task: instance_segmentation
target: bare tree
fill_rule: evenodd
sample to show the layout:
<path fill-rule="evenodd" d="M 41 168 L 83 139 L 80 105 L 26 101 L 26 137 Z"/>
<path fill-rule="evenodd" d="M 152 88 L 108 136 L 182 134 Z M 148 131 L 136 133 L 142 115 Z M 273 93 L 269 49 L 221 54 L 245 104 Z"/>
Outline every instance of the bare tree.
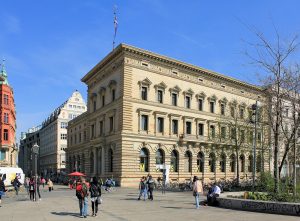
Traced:
<path fill-rule="evenodd" d="M 289 65 L 288 60 L 295 52 L 299 44 L 297 42 L 297 36 L 295 36 L 285 44 L 282 40 L 276 29 L 276 39 L 274 43 L 268 40 L 261 32 L 252 29 L 251 31 L 255 34 L 259 42 L 251 45 L 256 51 L 255 55 L 246 52 L 246 55 L 251 59 L 252 63 L 260 68 L 260 71 L 264 73 L 263 82 L 266 87 L 266 92 L 269 98 L 269 105 L 268 112 L 269 124 L 271 128 L 271 139 L 273 140 L 274 172 L 274 177 L 275 185 L 274 192 L 279 192 L 279 151 L 280 147 L 279 140 L 281 132 L 281 128 L 283 105 L 284 100 L 289 93 L 289 88 L 285 88 L 290 78 L 290 74 L 286 71 Z"/>

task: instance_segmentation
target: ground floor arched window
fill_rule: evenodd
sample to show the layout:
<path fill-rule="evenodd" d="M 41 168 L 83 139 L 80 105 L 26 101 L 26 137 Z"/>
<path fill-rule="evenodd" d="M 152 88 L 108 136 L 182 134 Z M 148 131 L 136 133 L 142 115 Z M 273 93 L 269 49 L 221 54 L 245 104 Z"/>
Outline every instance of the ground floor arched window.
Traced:
<path fill-rule="evenodd" d="M 253 157 L 251 154 L 248 158 L 248 172 L 253 172 Z"/>
<path fill-rule="evenodd" d="M 148 165 L 149 167 L 149 154 L 147 149 L 146 148 L 142 148 L 140 151 L 140 171 L 143 172 L 149 172 Z"/>
<path fill-rule="evenodd" d="M 204 171 L 204 156 L 203 152 L 199 152 L 197 156 L 197 168 L 198 172 L 203 173 Z"/>
<path fill-rule="evenodd" d="M 215 172 L 216 166 L 216 157 L 214 153 L 210 153 L 209 158 L 209 164 L 210 172 Z"/>
<path fill-rule="evenodd" d="M 173 172 L 178 172 L 178 161 L 179 163 L 178 152 L 175 150 L 174 149 L 171 153 L 171 160 L 170 171 Z"/>
<path fill-rule="evenodd" d="M 240 155 L 239 159 L 240 161 L 240 166 L 241 170 L 239 171 L 244 172 L 245 172 L 245 156 L 244 155 Z"/>
<path fill-rule="evenodd" d="M 230 164 L 231 172 L 235 172 L 236 168 L 236 158 L 234 154 L 233 153 L 230 157 Z"/>
<path fill-rule="evenodd" d="M 160 165 L 164 164 L 164 153 L 162 149 L 158 149 L 156 152 L 156 165 Z"/>
<path fill-rule="evenodd" d="M 187 172 L 192 172 L 192 155 L 190 151 L 186 151 L 184 157 L 184 171 Z"/>
<path fill-rule="evenodd" d="M 221 154 L 220 161 L 220 170 L 221 172 L 225 172 L 226 170 L 226 156 L 223 152 L 223 154 Z"/>
<path fill-rule="evenodd" d="M 110 148 L 108 151 L 108 172 L 113 172 L 113 168 L 114 170 L 113 165 L 114 157 L 113 150 Z"/>
<path fill-rule="evenodd" d="M 91 152 L 90 159 L 90 173 L 94 173 L 94 154 L 95 153 Z"/>

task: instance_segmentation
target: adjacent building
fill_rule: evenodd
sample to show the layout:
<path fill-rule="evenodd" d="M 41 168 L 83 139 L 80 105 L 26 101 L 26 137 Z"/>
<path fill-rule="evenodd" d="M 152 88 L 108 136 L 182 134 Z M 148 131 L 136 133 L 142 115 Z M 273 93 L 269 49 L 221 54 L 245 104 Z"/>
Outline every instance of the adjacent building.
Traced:
<path fill-rule="evenodd" d="M 81 79 L 88 87 L 87 112 L 69 122 L 68 135 L 67 162 L 69 171 L 77 170 L 85 173 L 89 176 L 108 177 L 114 177 L 121 186 L 132 186 L 136 184 L 140 177 L 150 173 L 155 178 L 163 176 L 160 170 L 161 165 L 168 165 L 170 169 L 170 179 L 181 181 L 188 180 L 195 175 L 200 177 L 206 182 L 223 179 L 234 179 L 239 171 L 241 180 L 251 179 L 253 167 L 253 125 L 249 123 L 249 119 L 252 115 L 252 105 L 258 100 L 265 105 L 265 99 L 262 88 L 199 67 L 131 46 L 121 44 L 109 54 Z M 269 169 L 269 153 L 268 136 L 263 127 L 264 115 L 261 111 L 260 116 L 261 123 L 258 128 L 257 139 L 257 172 Z M 235 147 L 237 136 L 239 140 L 238 152 Z"/>
<path fill-rule="evenodd" d="M 50 176 L 58 174 L 65 171 L 66 161 L 65 150 L 67 147 L 67 132 L 68 122 L 73 119 L 77 117 L 86 111 L 87 107 L 85 102 L 81 94 L 77 90 L 66 101 L 52 112 L 46 120 L 42 123 L 42 127 L 39 131 L 40 144 L 39 165 L 40 171 L 42 175 L 46 176 Z"/>
<path fill-rule="evenodd" d="M 16 166 L 17 162 L 17 149 L 15 140 L 16 140 L 15 136 L 16 132 L 16 115 L 13 88 L 9 85 L 7 77 L 7 73 L 5 69 L 4 62 L 0 68 L 0 96 L 1 100 L 0 107 L 0 111 L 1 116 L 0 123 L 1 127 L 0 146 L 0 166 Z"/>

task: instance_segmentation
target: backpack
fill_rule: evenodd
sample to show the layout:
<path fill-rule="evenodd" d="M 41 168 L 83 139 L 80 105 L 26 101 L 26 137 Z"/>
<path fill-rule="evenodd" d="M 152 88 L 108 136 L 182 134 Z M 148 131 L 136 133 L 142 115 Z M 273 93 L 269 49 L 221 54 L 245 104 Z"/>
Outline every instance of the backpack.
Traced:
<path fill-rule="evenodd" d="M 77 185 L 76 188 L 76 197 L 79 199 L 83 199 L 84 197 L 82 190 L 82 185 Z"/>
<path fill-rule="evenodd" d="M 91 190 L 90 188 L 91 193 L 91 197 L 95 197 L 99 196 L 98 186 L 94 184 L 91 184 Z"/>

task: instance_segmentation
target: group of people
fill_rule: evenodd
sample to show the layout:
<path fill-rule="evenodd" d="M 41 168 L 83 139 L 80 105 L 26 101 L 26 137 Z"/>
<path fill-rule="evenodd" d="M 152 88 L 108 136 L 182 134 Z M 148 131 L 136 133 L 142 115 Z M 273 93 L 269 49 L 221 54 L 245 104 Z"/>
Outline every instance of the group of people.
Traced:
<path fill-rule="evenodd" d="M 76 185 L 76 195 L 79 201 L 79 205 L 80 215 L 81 218 L 87 218 L 88 214 L 88 197 L 90 196 L 91 203 L 92 207 L 92 216 L 96 218 L 98 211 L 98 205 L 102 203 L 101 194 L 101 183 L 97 180 L 96 176 L 95 178 L 94 176 L 89 184 L 86 180 L 85 177 L 81 177 L 81 179 L 77 180 Z"/>
<path fill-rule="evenodd" d="M 207 197 L 207 199 L 204 203 L 204 205 L 215 206 L 217 206 L 217 197 L 219 197 L 221 193 L 221 190 L 219 186 L 215 183 L 209 188 L 209 190 L 206 197 Z M 195 198 L 196 208 L 198 209 L 200 206 L 200 195 L 205 193 L 204 192 L 203 190 L 202 181 L 196 176 L 194 176 L 193 183 L 193 195 Z"/>
<path fill-rule="evenodd" d="M 40 187 L 42 185 L 44 190 L 46 183 L 48 186 L 48 190 L 50 193 L 53 189 L 53 183 L 51 179 L 46 180 L 44 177 L 39 177 L 39 175 L 35 181 L 35 177 L 34 176 L 30 178 L 26 177 L 24 184 L 25 190 L 26 188 L 27 193 L 30 197 L 31 202 L 32 201 L 36 201 L 37 200 L 37 196 L 35 194 L 35 189 L 39 199 L 40 200 L 41 200 Z"/>
<path fill-rule="evenodd" d="M 145 202 L 146 198 L 147 198 L 152 201 L 153 199 L 153 191 L 155 187 L 155 182 L 151 175 L 149 174 L 148 173 L 147 177 L 143 176 L 140 181 L 139 186 L 139 195 L 138 200 L 140 200 L 143 195 L 144 200 Z"/>

